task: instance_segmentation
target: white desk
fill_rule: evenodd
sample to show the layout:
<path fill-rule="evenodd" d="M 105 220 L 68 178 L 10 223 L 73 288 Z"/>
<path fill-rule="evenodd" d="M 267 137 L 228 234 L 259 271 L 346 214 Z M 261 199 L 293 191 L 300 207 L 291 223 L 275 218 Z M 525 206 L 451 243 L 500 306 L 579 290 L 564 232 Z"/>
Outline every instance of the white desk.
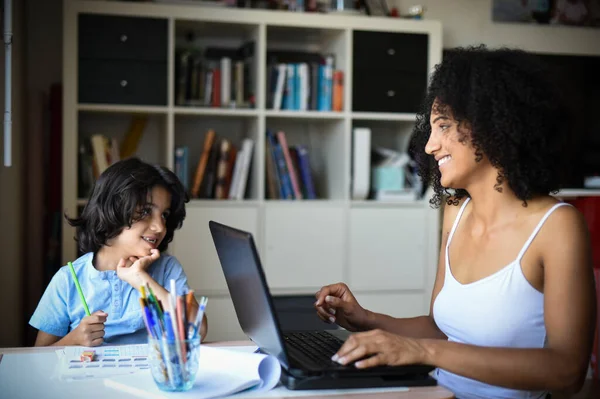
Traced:
<path fill-rule="evenodd" d="M 57 378 L 54 370 L 57 358 L 55 351 L 60 347 L 44 347 L 42 348 L 0 348 L 0 394 L 1 398 L 20 399 L 42 398 L 47 399 L 61 399 L 85 397 L 86 399 L 115 398 L 134 398 L 134 396 L 105 387 L 102 380 L 89 380 L 81 382 L 62 382 Z M 272 398 L 287 398 L 297 396 L 310 399 L 325 399 L 333 395 L 337 398 L 354 399 L 362 398 L 375 399 L 403 399 L 407 398 L 428 399 L 446 399 L 453 398 L 453 394 L 443 387 L 415 387 L 405 391 L 360 390 L 360 391 L 339 390 L 318 391 L 311 393 L 307 391 L 291 391 L 280 386 L 260 396 Z M 205 344 L 212 346 L 232 346 L 251 345 L 250 341 L 237 341 L 235 342 L 218 342 Z M 13 367 L 7 370 L 7 362 L 3 361 L 2 356 L 10 357 L 10 363 Z M 242 394 L 245 398 L 258 396 Z"/>

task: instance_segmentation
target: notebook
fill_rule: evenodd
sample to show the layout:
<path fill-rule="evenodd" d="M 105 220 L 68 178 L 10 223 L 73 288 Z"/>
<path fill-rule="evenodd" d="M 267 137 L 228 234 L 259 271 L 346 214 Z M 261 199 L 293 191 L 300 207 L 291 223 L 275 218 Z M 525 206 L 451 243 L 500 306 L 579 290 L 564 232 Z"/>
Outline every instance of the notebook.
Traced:
<path fill-rule="evenodd" d="M 166 392 L 159 390 L 149 371 L 123 376 L 114 376 L 104 380 L 105 386 L 146 399 L 181 399 L 185 398 L 204 399 L 212 399 L 231 395 L 241 391 L 264 392 L 268 391 L 275 387 L 279 380 L 281 371 L 276 359 L 268 355 L 252 353 L 247 353 L 230 348 L 209 347 L 202 345 L 200 349 L 200 356 L 199 367 L 193 387 L 187 392 Z"/>
<path fill-rule="evenodd" d="M 428 375 L 433 367 L 422 365 L 414 365 L 395 367 L 379 367 L 368 369 L 358 369 L 351 365 L 343 366 L 330 360 L 331 356 L 337 351 L 349 334 L 346 330 L 282 331 L 273 304 L 270 292 L 252 234 L 211 220 L 209 226 L 218 256 L 241 328 L 248 337 L 259 347 L 262 352 L 274 356 L 278 359 L 282 369 L 281 381 L 288 389 L 331 389 L 435 385 L 436 381 Z"/>

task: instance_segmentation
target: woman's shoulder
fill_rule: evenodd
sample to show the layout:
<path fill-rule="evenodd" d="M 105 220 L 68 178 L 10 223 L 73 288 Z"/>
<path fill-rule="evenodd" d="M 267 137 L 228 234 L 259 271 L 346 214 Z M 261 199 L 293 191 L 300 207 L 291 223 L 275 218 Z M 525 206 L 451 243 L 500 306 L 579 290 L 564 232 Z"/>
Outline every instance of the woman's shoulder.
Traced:
<path fill-rule="evenodd" d="M 535 221 L 539 220 L 540 226 L 539 236 L 536 240 L 543 244 L 550 246 L 554 246 L 558 242 L 566 242 L 572 240 L 586 240 L 589 233 L 587 223 L 582 213 L 574 206 L 568 203 L 560 201 L 551 197 L 539 200 L 539 202 L 530 204 L 535 208 Z"/>

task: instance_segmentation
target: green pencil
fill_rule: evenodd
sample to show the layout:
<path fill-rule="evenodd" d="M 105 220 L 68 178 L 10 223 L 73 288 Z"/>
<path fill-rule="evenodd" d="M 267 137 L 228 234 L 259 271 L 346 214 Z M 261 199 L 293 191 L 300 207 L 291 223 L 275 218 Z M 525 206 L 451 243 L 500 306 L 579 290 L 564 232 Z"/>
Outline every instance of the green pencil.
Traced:
<path fill-rule="evenodd" d="M 73 266 L 71 262 L 68 262 L 69 267 L 74 281 L 79 294 L 85 310 L 87 316 L 90 316 L 90 312 L 84 296 Z"/>

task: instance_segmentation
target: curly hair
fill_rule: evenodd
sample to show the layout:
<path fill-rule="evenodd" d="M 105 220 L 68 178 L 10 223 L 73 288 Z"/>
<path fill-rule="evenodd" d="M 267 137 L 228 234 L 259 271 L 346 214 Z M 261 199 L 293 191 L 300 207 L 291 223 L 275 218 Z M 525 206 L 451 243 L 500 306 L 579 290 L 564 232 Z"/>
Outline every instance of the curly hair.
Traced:
<path fill-rule="evenodd" d="M 139 209 L 148 205 L 148 197 L 154 187 L 161 186 L 168 190 L 171 195 L 170 213 L 166 221 L 166 234 L 158 248 L 161 252 L 166 250 L 174 235 L 174 231 L 181 227 L 186 216 L 185 203 L 189 202 L 189 198 L 181 182 L 173 172 L 162 166 L 148 164 L 135 157 L 116 162 L 103 172 L 95 183 L 90 197 L 80 216 L 76 218 L 70 218 L 65 214 L 66 218 L 70 225 L 76 227 L 76 238 L 79 250 L 83 253 L 91 252 L 95 253 L 111 239 L 119 235 L 125 227 L 131 227 L 133 223 L 140 219 Z"/>
<path fill-rule="evenodd" d="M 535 55 L 519 50 L 504 48 L 491 50 L 483 46 L 452 49 L 444 57 L 443 62 L 435 67 L 412 134 L 409 152 L 416 163 L 423 184 L 433 186 L 434 194 L 430 201 L 432 206 L 439 207 L 443 201 L 449 204 L 458 204 L 460 199 L 470 194 L 461 187 L 453 187 L 453 193 L 441 186 L 439 169 L 433 158 L 425 153 L 425 146 L 431 133 L 430 119 L 432 106 L 439 107 L 438 111 L 449 111 L 460 126 L 469 128 L 459 130 L 462 142 L 470 141 L 475 150 L 475 160 L 480 161 L 484 154 L 499 172 L 494 188 L 501 192 L 501 185 L 505 182 L 526 207 L 528 200 L 538 195 L 545 195 L 557 191 L 563 183 L 566 172 L 567 157 L 565 153 L 573 121 L 573 114 L 564 100 L 562 92 L 552 78 L 552 71 Z"/>

